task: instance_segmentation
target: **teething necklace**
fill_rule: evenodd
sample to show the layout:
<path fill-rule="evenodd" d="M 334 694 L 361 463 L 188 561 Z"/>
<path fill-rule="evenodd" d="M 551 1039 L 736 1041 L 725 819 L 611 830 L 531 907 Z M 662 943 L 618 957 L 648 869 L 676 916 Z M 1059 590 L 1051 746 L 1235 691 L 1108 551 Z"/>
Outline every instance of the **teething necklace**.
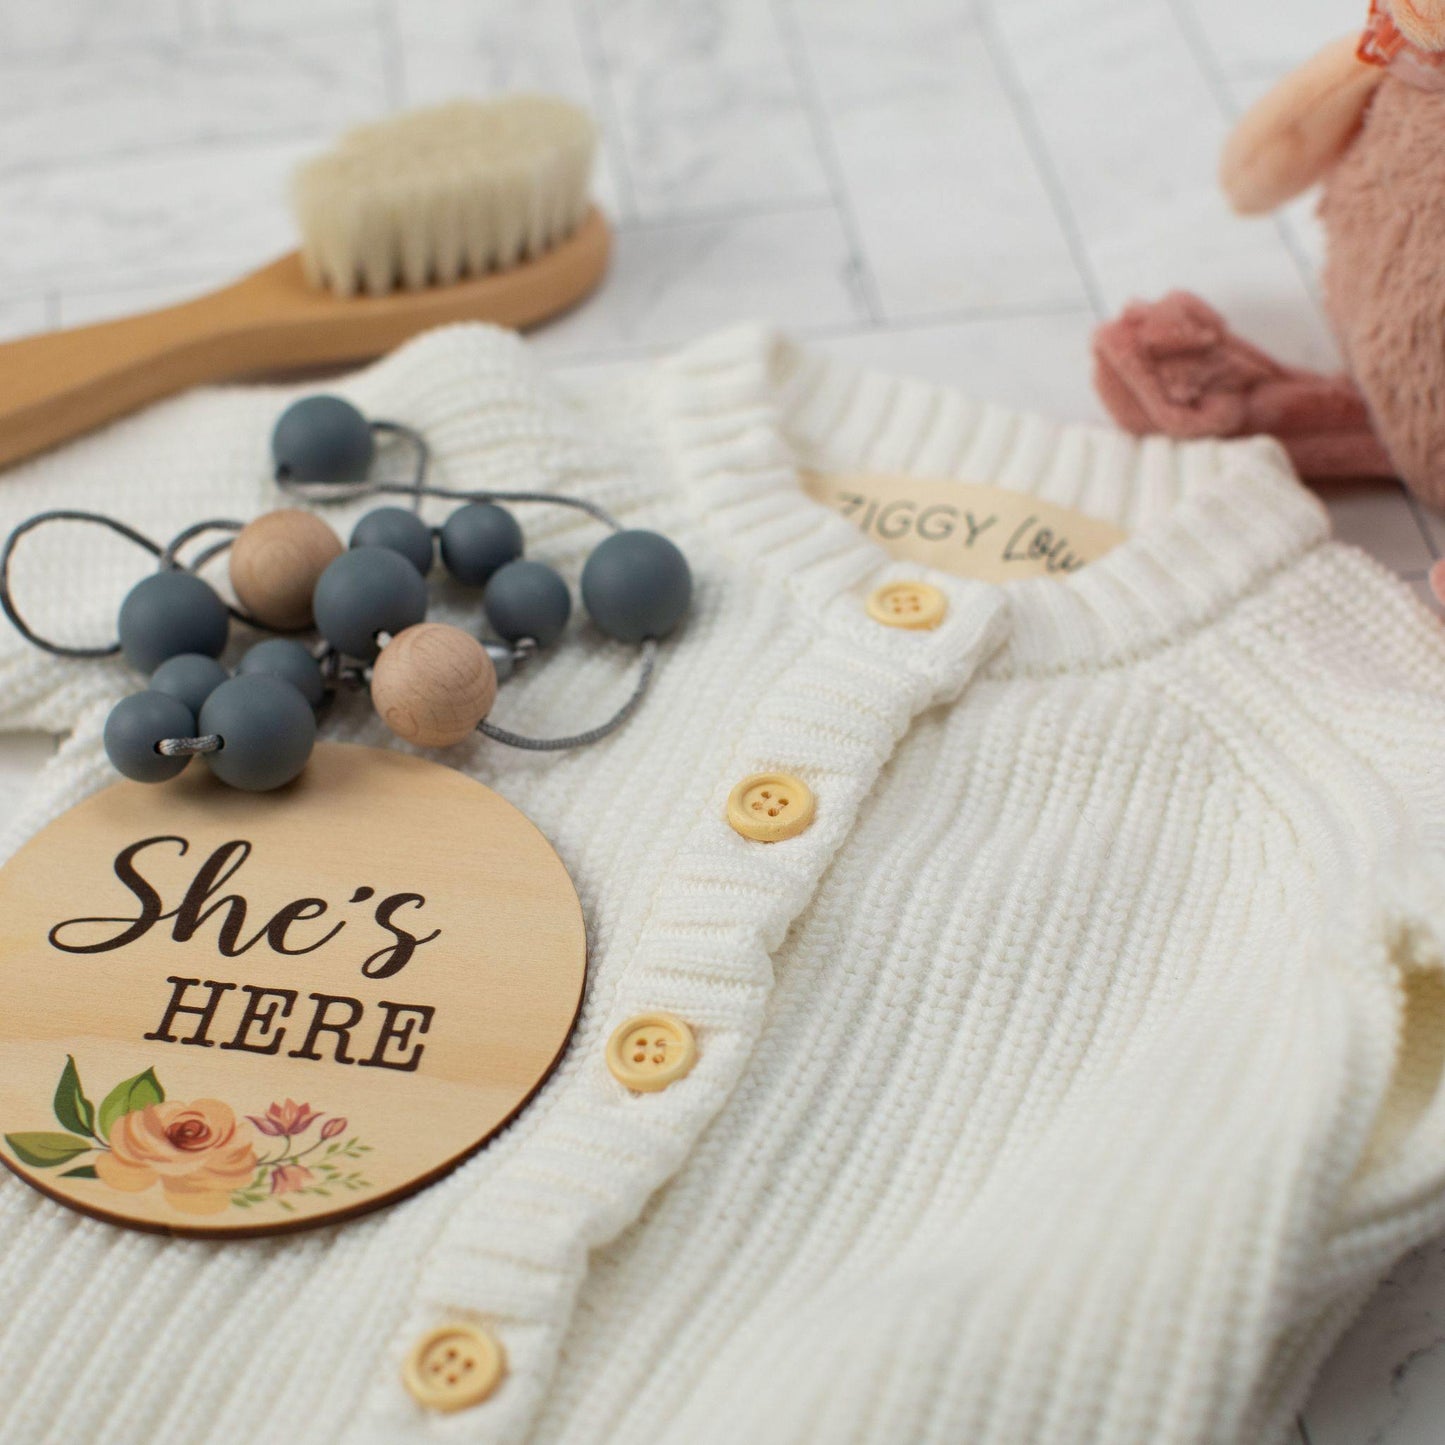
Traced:
<path fill-rule="evenodd" d="M 321 395 L 298 400 L 280 417 L 271 436 L 277 483 L 311 501 L 334 502 L 377 493 L 408 496 L 414 509 L 389 504 L 370 511 L 355 525 L 348 549 L 319 515 L 296 507 L 270 511 L 247 523 L 217 518 L 190 525 L 164 546 L 105 514 L 70 510 L 43 512 L 14 528 L 0 554 L 0 607 L 27 640 L 56 655 L 91 659 L 119 654 L 150 679 L 148 689 L 119 700 L 104 724 L 104 748 L 117 771 L 138 782 L 163 782 L 177 775 L 199 754 L 226 784 L 254 792 L 282 787 L 303 771 L 316 739 L 316 713 L 342 684 L 368 685 L 379 716 L 399 738 L 422 747 L 449 747 L 475 730 L 500 743 L 536 751 L 583 746 L 609 735 L 637 709 L 651 680 L 658 641 L 678 627 L 691 601 L 691 570 L 677 546 L 656 532 L 626 528 L 591 501 L 541 492 L 459 491 L 425 484 L 428 450 L 423 436 L 397 422 L 371 421 L 340 397 Z M 571 614 L 570 589 L 555 569 L 524 556 L 523 531 L 506 504 L 561 505 L 586 512 L 612 533 L 591 552 L 581 574 L 582 602 L 604 635 L 641 646 L 641 671 L 629 699 L 605 722 L 575 735 L 530 739 L 487 722 L 500 682 L 560 636 Z M 40 637 L 21 616 L 12 596 L 9 568 L 19 540 L 43 524 L 65 520 L 101 524 L 156 556 L 159 569 L 133 586 L 120 605 L 115 642 L 84 648 Z M 427 622 L 427 575 L 438 552 L 452 579 L 482 592 L 482 608 L 497 637 L 485 641 L 450 623 Z M 378 435 L 404 437 L 416 450 L 416 474 L 407 484 L 367 480 Z M 218 660 L 228 642 L 232 617 L 263 632 L 292 633 L 314 626 L 322 641 L 314 651 L 293 637 L 277 636 L 251 645 L 231 676 Z M 237 606 L 229 606 L 198 571 L 226 550 Z M 460 503 L 440 527 L 432 529 L 415 511 L 424 496 Z M 211 532 L 226 534 L 183 562 L 182 550 Z"/>

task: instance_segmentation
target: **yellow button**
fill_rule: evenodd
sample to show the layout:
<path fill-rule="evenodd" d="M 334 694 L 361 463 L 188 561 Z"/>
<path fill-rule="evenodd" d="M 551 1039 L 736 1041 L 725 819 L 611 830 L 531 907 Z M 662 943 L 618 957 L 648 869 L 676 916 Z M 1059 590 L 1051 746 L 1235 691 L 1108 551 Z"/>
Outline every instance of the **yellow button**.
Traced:
<path fill-rule="evenodd" d="M 782 772 L 750 775 L 737 784 L 730 794 L 727 805 L 727 821 L 743 837 L 762 842 L 774 842 L 792 837 L 806 829 L 814 819 L 815 801 L 811 789 L 797 777 Z"/>
<path fill-rule="evenodd" d="M 403 1366 L 403 1383 L 416 1401 L 428 1409 L 446 1412 L 461 1410 L 484 1401 L 494 1392 L 506 1372 L 504 1349 L 490 1332 L 469 1323 L 453 1323 L 434 1329 L 421 1337 L 408 1355 Z"/>
<path fill-rule="evenodd" d="M 866 605 L 869 615 L 877 621 L 893 627 L 921 630 L 934 628 L 942 621 L 947 609 L 947 599 L 944 593 L 929 583 L 917 581 L 898 581 L 879 587 L 869 595 Z"/>
<path fill-rule="evenodd" d="M 692 1029 L 681 1019 L 663 1011 L 632 1017 L 614 1031 L 607 1046 L 606 1056 L 609 1069 L 620 1082 L 634 1092 L 658 1092 L 688 1073 L 696 1062 L 697 1048 Z"/>

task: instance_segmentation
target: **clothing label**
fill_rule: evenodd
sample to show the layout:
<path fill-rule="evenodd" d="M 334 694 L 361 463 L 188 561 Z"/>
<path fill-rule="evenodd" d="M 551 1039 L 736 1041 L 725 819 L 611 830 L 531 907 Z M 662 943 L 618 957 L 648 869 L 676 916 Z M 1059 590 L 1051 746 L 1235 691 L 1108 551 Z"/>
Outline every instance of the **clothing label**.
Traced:
<path fill-rule="evenodd" d="M 897 559 L 917 562 L 964 577 L 991 582 L 1070 573 L 1097 559 L 1127 538 L 1122 530 L 1081 513 L 1015 491 L 979 484 L 893 475 L 827 474 L 804 472 L 803 486 L 814 499 L 838 510 Z"/>
<path fill-rule="evenodd" d="M 228 789 L 197 764 L 161 786 L 121 781 L 77 805 L 25 844 L 0 872 L 0 1159 L 27 1182 L 62 1203 L 111 1222 L 179 1234 L 244 1237 L 327 1223 L 389 1203 L 434 1180 L 484 1144 L 524 1107 L 560 1058 L 579 1008 L 586 974 L 585 933 L 578 898 L 562 863 L 536 827 L 497 794 L 454 770 L 407 754 L 323 743 L 295 784 L 270 794 Z"/>

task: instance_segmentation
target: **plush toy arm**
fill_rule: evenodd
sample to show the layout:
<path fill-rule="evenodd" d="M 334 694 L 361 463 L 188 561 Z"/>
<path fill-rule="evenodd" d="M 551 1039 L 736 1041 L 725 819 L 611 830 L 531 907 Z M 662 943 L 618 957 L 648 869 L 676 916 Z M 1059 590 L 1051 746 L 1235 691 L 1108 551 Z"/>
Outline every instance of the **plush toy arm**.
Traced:
<path fill-rule="evenodd" d="M 1384 71 L 1357 58 L 1355 37 L 1345 37 L 1324 49 L 1274 87 L 1243 116 L 1226 143 L 1220 167 L 1220 183 L 1231 205 L 1241 214 L 1258 214 L 1274 209 L 1318 181 L 1355 135 L 1367 104 Z"/>

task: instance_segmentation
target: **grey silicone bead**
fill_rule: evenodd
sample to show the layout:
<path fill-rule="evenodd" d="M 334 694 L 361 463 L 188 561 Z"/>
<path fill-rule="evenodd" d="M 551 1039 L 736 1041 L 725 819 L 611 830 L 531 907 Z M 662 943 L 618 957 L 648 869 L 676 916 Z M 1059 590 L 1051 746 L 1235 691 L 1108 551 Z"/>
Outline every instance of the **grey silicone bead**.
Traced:
<path fill-rule="evenodd" d="M 387 548 L 405 557 L 424 578 L 430 570 L 434 559 L 434 540 L 431 529 L 416 513 L 397 506 L 385 506 L 370 511 L 359 520 L 351 535 L 350 547 L 375 546 Z"/>
<path fill-rule="evenodd" d="M 316 735 L 316 721 L 311 707 L 293 685 L 270 673 L 235 676 L 212 693 L 203 707 L 197 725 L 201 736 L 215 734 L 222 740 L 219 749 L 203 755 L 216 776 L 229 785 L 247 791 L 267 791 L 286 785 L 302 771 L 311 753 Z"/>
<path fill-rule="evenodd" d="M 291 638 L 273 638 L 254 644 L 242 657 L 237 667 L 237 676 L 264 674 L 280 677 L 294 686 L 313 709 L 319 707 L 326 693 L 320 666 L 303 644 Z"/>
<path fill-rule="evenodd" d="M 612 534 L 591 553 L 581 575 L 582 600 L 595 623 L 610 637 L 629 643 L 666 636 L 681 622 L 689 607 L 692 589 L 690 568 L 682 552 L 666 537 L 647 530 L 628 530 Z"/>
<path fill-rule="evenodd" d="M 360 411 L 342 398 L 324 394 L 307 397 L 292 404 L 279 418 L 272 433 L 272 453 L 278 477 L 305 482 L 338 483 L 361 481 L 367 474 L 374 454 L 374 440 L 370 426 Z"/>
<path fill-rule="evenodd" d="M 521 557 L 524 549 L 523 535 L 519 524 L 509 511 L 492 503 L 474 502 L 460 507 L 447 518 L 440 530 L 441 555 L 448 572 L 461 584 L 477 587 L 484 586 L 501 567 Z"/>
<path fill-rule="evenodd" d="M 168 695 L 180 701 L 194 714 L 198 714 L 205 700 L 214 689 L 227 679 L 229 675 L 224 667 L 213 657 L 195 653 L 183 653 L 169 658 L 156 669 L 150 678 L 150 691 Z"/>
<path fill-rule="evenodd" d="M 498 570 L 487 584 L 483 597 L 483 605 L 490 623 L 499 636 L 512 643 L 530 637 L 541 647 L 548 646 L 560 636 L 570 615 L 571 601 L 566 583 L 556 571 L 542 563 L 528 560 L 514 560 Z"/>
<path fill-rule="evenodd" d="M 216 658 L 225 649 L 229 631 L 229 616 L 218 594 L 203 580 L 185 571 L 167 570 L 150 575 L 136 584 L 123 600 L 118 617 L 118 633 L 125 658 L 137 670 L 149 674 L 168 659 L 188 652 Z"/>
<path fill-rule="evenodd" d="M 425 618 L 428 588 L 417 570 L 395 551 L 366 545 L 345 552 L 328 566 L 317 583 L 313 599 L 313 612 L 317 629 L 339 652 L 366 661 L 374 660 L 378 651 L 376 635 L 383 631 L 393 635 Z"/>
<path fill-rule="evenodd" d="M 156 751 L 158 742 L 166 738 L 195 736 L 196 718 L 185 704 L 169 694 L 153 691 L 146 691 L 122 698 L 109 713 L 103 731 L 104 748 L 113 766 L 126 777 L 144 783 L 163 782 L 178 775 L 189 762 L 188 756 L 168 757 Z"/>

